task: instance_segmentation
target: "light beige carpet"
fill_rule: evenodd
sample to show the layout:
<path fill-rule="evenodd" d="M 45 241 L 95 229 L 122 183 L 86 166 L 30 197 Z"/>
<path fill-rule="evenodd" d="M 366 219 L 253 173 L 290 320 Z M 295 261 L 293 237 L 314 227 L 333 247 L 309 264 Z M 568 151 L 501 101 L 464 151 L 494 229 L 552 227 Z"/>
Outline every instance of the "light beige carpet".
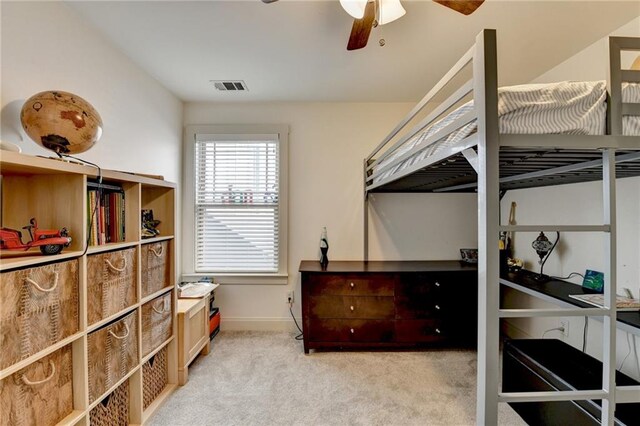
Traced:
<path fill-rule="evenodd" d="M 365 425 L 475 425 L 476 353 L 468 350 L 444 350 L 405 352 L 317 352 L 304 356 L 302 342 L 294 341 L 292 334 L 269 332 L 222 332 L 214 340 L 211 353 L 194 361 L 189 371 L 189 382 L 176 390 L 151 420 L 151 425 Z M 505 404 L 500 404 L 500 425 L 522 425 L 526 424 Z"/>

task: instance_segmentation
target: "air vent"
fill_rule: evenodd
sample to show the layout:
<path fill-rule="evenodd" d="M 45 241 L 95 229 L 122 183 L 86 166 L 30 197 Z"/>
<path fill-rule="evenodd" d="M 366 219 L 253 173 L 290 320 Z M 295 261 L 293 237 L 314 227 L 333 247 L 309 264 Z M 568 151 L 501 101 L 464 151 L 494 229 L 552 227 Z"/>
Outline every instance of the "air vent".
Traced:
<path fill-rule="evenodd" d="M 216 80 L 211 80 L 211 82 L 218 91 L 248 91 L 248 88 L 245 82 L 241 80 L 230 81 Z"/>

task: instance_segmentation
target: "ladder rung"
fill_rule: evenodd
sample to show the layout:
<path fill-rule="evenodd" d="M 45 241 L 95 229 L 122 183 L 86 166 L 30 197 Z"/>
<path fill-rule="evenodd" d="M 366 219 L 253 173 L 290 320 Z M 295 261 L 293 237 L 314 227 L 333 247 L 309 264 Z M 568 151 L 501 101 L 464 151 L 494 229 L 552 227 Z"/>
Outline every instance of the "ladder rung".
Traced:
<path fill-rule="evenodd" d="M 519 318 L 542 317 L 572 317 L 595 316 L 606 316 L 611 314 L 611 310 L 603 308 L 568 308 L 564 309 L 499 309 L 499 318 Z"/>
<path fill-rule="evenodd" d="M 538 232 L 543 231 L 547 232 L 551 231 L 570 232 L 610 232 L 610 225 L 503 225 L 499 227 L 500 231 L 515 232 Z"/>
<path fill-rule="evenodd" d="M 503 392 L 499 393 L 498 400 L 500 402 L 534 402 L 557 401 L 583 400 L 600 399 L 606 399 L 608 396 L 608 392 L 601 390 L 588 390 L 586 391 L 559 391 L 537 392 Z"/>
<path fill-rule="evenodd" d="M 640 403 L 640 386 L 616 386 L 616 403 Z"/>

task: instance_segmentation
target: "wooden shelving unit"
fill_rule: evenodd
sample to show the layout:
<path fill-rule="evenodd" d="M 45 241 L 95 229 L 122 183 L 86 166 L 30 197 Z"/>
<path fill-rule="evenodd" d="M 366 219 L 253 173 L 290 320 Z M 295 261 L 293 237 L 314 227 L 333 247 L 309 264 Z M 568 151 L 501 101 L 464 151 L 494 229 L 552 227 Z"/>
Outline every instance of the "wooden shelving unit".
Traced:
<path fill-rule="evenodd" d="M 47 298 L 62 298 L 63 293 L 71 291 L 73 297 L 45 306 L 44 312 L 54 312 L 52 321 L 77 315 L 77 331 L 58 339 L 54 333 L 49 344 L 33 353 L 26 352 L 13 360 L 0 355 L 0 417 L 0 424 L 11 424 L 19 420 L 29 424 L 66 424 L 84 426 L 91 424 L 90 412 L 123 384 L 128 384 L 128 424 L 143 424 L 173 391 L 178 383 L 176 270 L 175 265 L 175 184 L 150 177 L 109 170 L 102 170 L 103 182 L 122 187 L 125 195 L 124 226 L 124 241 L 85 247 L 88 238 L 90 214 L 88 209 L 87 182 L 97 178 L 97 169 L 76 163 L 3 151 L 0 161 L 1 189 L 1 226 L 19 230 L 35 216 L 40 228 L 52 229 L 67 228 L 73 242 L 58 255 L 44 256 L 37 249 L 26 252 L 3 251 L 0 255 L 0 272 L 4 288 L 13 283 L 14 298 L 0 298 L 0 324 L 22 324 L 22 320 L 33 313 L 27 309 L 30 305 L 47 304 Z M 134 249 L 135 253 L 129 266 L 134 265 L 131 282 L 135 282 L 135 303 L 104 316 L 90 325 L 88 317 L 89 305 L 97 299 L 90 284 L 92 273 L 87 266 L 89 256 L 118 256 L 119 252 Z M 90 398 L 90 370 L 96 371 L 96 366 L 89 367 L 92 361 L 91 352 L 102 348 L 90 348 L 91 335 L 111 326 L 109 345 L 120 345 L 137 350 L 136 363 L 124 372 L 104 371 L 108 385 L 103 392 Z M 72 401 L 65 412 L 54 413 L 41 407 L 31 409 L 29 395 L 37 393 L 49 386 L 55 390 L 62 375 L 71 373 L 72 393 L 66 397 Z M 147 380 L 143 366 L 160 354 L 166 359 L 166 371 L 161 371 L 163 388 L 156 387 L 156 398 L 143 404 L 143 394 Z M 152 344 L 152 348 L 145 357 L 142 351 L 143 326 L 155 331 L 156 315 L 161 315 L 165 325 L 171 316 L 170 336 Z M 141 239 L 141 209 L 153 209 L 155 219 L 161 220 L 159 237 L 148 239 Z M 4 353 L 10 344 L 24 340 L 21 329 L 8 330 L 0 325 L 0 353 Z M 55 368 L 55 363 L 48 360 L 62 350 L 71 350 L 72 366 Z M 58 280 L 58 270 L 73 261 L 74 280 Z M 140 258 L 151 245 L 162 245 L 162 250 L 152 250 L 159 258 L 145 264 Z M 143 297 L 142 287 L 160 275 L 163 281 L 150 287 L 158 289 Z M 104 269 L 115 277 L 124 269 L 124 265 L 105 261 L 109 265 Z M 136 327 L 118 328 L 124 317 L 135 313 Z M 161 262 L 164 274 L 154 274 L 142 270 L 143 262 L 149 269 Z M 146 310 L 153 318 L 143 321 L 143 305 L 156 303 L 160 308 Z M 4 405 L 7 400 L 18 407 L 27 404 L 28 409 L 20 411 Z M 47 331 L 32 328 L 30 336 L 44 336 Z M 169 293 L 171 303 L 160 304 L 155 302 Z M 52 391 L 43 400 L 58 394 Z M 9 381 L 23 384 L 8 386 Z M 31 283 L 42 279 L 38 287 Z M 118 280 L 104 282 L 109 286 Z M 27 387 L 16 392 L 16 386 Z M 25 303 L 25 297 L 35 298 Z M 23 233 L 23 241 L 29 237 Z"/>

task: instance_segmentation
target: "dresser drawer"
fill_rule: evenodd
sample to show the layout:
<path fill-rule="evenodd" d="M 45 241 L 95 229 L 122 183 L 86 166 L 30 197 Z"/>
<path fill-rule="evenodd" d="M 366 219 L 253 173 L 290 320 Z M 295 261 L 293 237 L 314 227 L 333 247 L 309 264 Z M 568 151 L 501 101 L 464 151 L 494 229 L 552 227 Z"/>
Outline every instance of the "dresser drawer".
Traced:
<path fill-rule="evenodd" d="M 396 283 L 398 280 L 397 274 L 379 273 L 364 273 L 360 274 L 309 274 L 308 280 L 309 291 L 311 295 L 330 295 L 353 296 L 393 296 Z"/>
<path fill-rule="evenodd" d="M 2 273 L 0 277 L 0 368 L 1 370 L 56 343 L 76 333 L 79 328 L 79 289 L 78 260 L 72 260 L 37 267 Z"/>
<path fill-rule="evenodd" d="M 448 281 L 447 277 L 440 274 L 430 273 L 418 273 L 420 274 L 404 275 L 397 285 L 395 291 L 396 296 L 401 297 L 405 297 L 410 299 L 421 298 L 440 298 L 446 291 L 448 285 Z"/>
<path fill-rule="evenodd" d="M 395 324 L 396 342 L 408 342 L 423 343 L 443 341 L 447 338 L 448 331 L 441 320 L 434 319 L 429 319 L 425 320 L 396 320 Z"/>
<path fill-rule="evenodd" d="M 309 337 L 311 341 L 324 342 L 392 342 L 394 339 L 394 321 L 388 320 L 363 320 L 355 319 L 351 320 L 345 319 L 322 319 L 313 321 L 310 323 Z"/>
<path fill-rule="evenodd" d="M 309 302 L 310 316 L 316 318 L 334 318 L 338 319 L 343 318 L 382 319 L 393 319 L 395 316 L 395 311 L 394 298 L 387 296 L 312 296 Z"/>
<path fill-rule="evenodd" d="M 92 255 L 87 257 L 88 321 L 90 325 L 116 314 L 122 310 L 136 303 L 137 297 L 137 248 L 120 250 Z"/>
<path fill-rule="evenodd" d="M 405 296 L 403 297 L 397 297 L 396 299 L 397 319 L 417 319 L 440 318 L 451 315 L 453 302 L 445 298 L 439 297 L 410 298 Z"/>

